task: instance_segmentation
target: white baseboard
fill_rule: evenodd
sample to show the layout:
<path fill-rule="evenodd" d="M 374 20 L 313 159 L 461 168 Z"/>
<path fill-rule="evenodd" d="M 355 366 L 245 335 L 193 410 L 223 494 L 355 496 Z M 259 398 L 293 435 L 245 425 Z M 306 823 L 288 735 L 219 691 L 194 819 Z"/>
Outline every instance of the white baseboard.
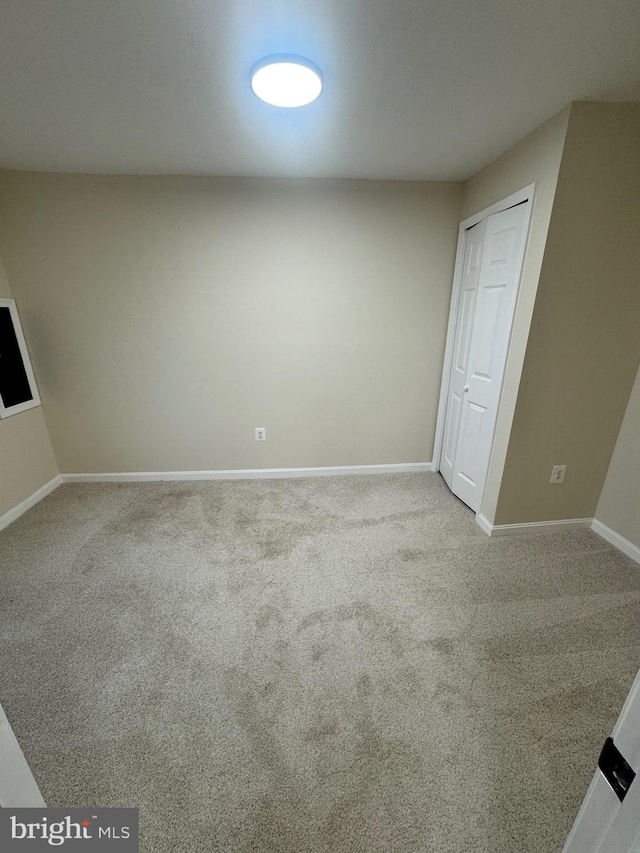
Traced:
<path fill-rule="evenodd" d="M 476 522 L 487 535 L 494 536 L 517 535 L 535 533 L 554 533 L 574 529 L 586 529 L 591 528 L 593 519 L 589 518 L 556 520 L 540 522 L 533 522 L 517 524 L 493 525 L 479 512 L 476 516 Z"/>
<path fill-rule="evenodd" d="M 58 475 L 34 492 L 34 493 L 0 517 L 0 530 L 5 528 L 59 486 L 63 481 L 62 475 Z"/>
<path fill-rule="evenodd" d="M 476 522 L 481 529 L 489 536 L 492 536 L 493 526 L 486 518 L 486 517 L 479 513 L 478 512 L 476 515 Z"/>
<path fill-rule="evenodd" d="M 103 473 L 90 473 L 62 474 L 62 481 L 66 483 L 131 482 L 209 480 L 262 479 L 297 478 L 332 476 L 382 474 L 421 472 L 432 472 L 436 469 L 432 462 L 425 463 L 399 463 L 372 465 L 268 469 L 248 469 L 197 471 L 141 472 Z"/>
<path fill-rule="evenodd" d="M 631 542 L 606 525 L 594 518 L 591 527 L 593 531 L 633 560 L 640 564 L 640 547 Z"/>
<path fill-rule="evenodd" d="M 308 477 L 381 474 L 421 472 L 432 472 L 436 469 L 432 462 L 426 463 L 394 463 L 390 464 L 300 468 L 268 469 L 252 469 L 196 471 L 93 473 L 62 474 L 56 476 L 19 504 L 0 516 L 0 531 L 6 527 L 63 483 L 135 482 L 208 480 L 263 479 L 297 478 Z"/>

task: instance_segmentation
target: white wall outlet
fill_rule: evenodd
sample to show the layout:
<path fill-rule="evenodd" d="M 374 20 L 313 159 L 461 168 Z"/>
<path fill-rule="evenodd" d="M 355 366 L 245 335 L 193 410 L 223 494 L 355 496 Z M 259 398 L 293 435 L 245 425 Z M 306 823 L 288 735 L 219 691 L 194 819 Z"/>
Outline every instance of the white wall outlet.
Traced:
<path fill-rule="evenodd" d="M 550 481 L 553 484 L 559 484 L 564 481 L 567 465 L 557 465 L 553 466 Z"/>
<path fill-rule="evenodd" d="M 255 441 L 266 441 L 266 429 L 262 427 L 257 427 L 254 429 Z"/>

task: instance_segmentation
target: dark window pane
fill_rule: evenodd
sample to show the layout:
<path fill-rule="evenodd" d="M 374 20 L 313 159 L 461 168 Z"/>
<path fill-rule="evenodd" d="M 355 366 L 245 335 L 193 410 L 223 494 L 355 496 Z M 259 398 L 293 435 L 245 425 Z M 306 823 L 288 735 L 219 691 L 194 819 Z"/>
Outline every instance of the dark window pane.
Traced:
<path fill-rule="evenodd" d="M 0 306 L 0 395 L 3 405 L 7 408 L 32 400 L 33 397 L 18 344 L 9 308 Z"/>

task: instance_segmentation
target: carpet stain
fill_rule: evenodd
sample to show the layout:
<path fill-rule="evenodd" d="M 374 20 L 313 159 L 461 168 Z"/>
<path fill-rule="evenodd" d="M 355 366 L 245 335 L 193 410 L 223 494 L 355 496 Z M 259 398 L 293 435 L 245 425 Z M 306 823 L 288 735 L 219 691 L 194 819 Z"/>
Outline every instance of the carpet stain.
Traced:
<path fill-rule="evenodd" d="M 273 537 L 269 539 L 258 539 L 256 543 L 262 560 L 273 560 L 287 555 L 291 553 L 294 547 L 294 543 L 289 541 L 288 537 L 279 536 L 275 530 Z"/>
<path fill-rule="evenodd" d="M 273 604 L 267 604 L 261 608 L 254 621 L 257 630 L 261 632 L 268 628 L 269 626 L 282 624 L 285 621 L 280 607 Z"/>
<path fill-rule="evenodd" d="M 453 653 L 455 646 L 453 641 L 449 638 L 441 637 L 430 641 L 430 644 L 434 650 L 443 655 L 450 655 Z"/>
<path fill-rule="evenodd" d="M 311 612 L 298 623 L 296 630 L 297 634 L 302 634 L 318 626 L 340 625 L 346 623 L 353 623 L 357 628 L 361 635 L 376 643 L 383 641 L 388 644 L 395 656 L 399 657 L 403 655 L 405 650 L 405 644 L 401 630 L 395 621 L 374 608 L 367 602 L 359 601 L 352 604 L 339 606 L 334 608 L 318 610 Z"/>
<path fill-rule="evenodd" d="M 382 774 L 409 774 L 418 772 L 421 768 L 423 759 L 407 742 L 397 738 L 383 736 L 373 723 L 368 719 L 361 719 L 356 727 L 359 736 L 359 740 L 356 748 L 356 763 L 360 765 L 365 775 L 373 782 L 373 778 Z"/>
<path fill-rule="evenodd" d="M 421 508 L 408 511 L 386 514 L 379 517 L 360 519 L 350 523 L 353 528 L 359 529 L 383 525 L 391 523 L 396 524 L 411 523 L 417 519 L 424 518 L 428 515 L 428 510 Z"/>
<path fill-rule="evenodd" d="M 425 556 L 425 552 L 422 550 L 414 548 L 401 548 L 396 552 L 398 558 L 404 562 L 413 563 L 419 562 Z"/>
<path fill-rule="evenodd" d="M 357 691 L 359 696 L 364 698 L 371 696 L 372 692 L 372 681 L 370 675 L 365 674 L 358 677 L 357 684 Z"/>
<path fill-rule="evenodd" d="M 314 724 L 306 733 L 304 737 L 304 741 L 317 743 L 328 737 L 338 734 L 338 722 L 334 719 L 330 720 L 320 721 Z"/>

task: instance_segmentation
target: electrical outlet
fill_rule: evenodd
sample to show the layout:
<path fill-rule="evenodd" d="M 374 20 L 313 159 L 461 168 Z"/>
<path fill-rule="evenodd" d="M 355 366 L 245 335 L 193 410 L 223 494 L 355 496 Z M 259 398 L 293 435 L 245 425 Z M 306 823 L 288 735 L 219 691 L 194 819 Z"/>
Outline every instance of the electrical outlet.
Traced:
<path fill-rule="evenodd" d="M 567 465 L 557 465 L 553 466 L 550 481 L 551 484 L 559 484 L 564 481 Z"/>
<path fill-rule="evenodd" d="M 254 429 L 255 441 L 266 441 L 266 429 L 262 427 L 257 427 Z"/>

